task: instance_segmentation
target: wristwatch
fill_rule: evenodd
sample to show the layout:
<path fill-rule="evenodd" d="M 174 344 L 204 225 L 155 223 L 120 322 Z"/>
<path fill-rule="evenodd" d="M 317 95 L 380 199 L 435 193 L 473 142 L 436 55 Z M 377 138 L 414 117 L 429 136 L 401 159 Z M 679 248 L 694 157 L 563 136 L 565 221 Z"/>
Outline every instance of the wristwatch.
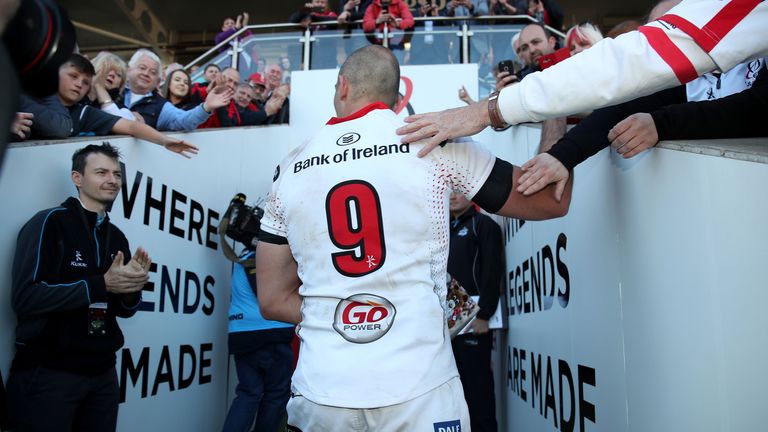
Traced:
<path fill-rule="evenodd" d="M 502 117 L 498 107 L 498 103 L 499 91 L 495 91 L 491 93 L 488 99 L 488 109 L 491 125 L 495 129 L 503 129 L 509 126 Z"/>

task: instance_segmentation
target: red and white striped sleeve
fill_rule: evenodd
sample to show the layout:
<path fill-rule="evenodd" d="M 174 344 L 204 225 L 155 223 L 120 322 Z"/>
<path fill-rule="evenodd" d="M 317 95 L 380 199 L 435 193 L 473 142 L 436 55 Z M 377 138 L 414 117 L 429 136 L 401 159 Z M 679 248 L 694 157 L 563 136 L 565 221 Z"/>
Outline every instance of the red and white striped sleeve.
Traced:
<path fill-rule="evenodd" d="M 768 0 L 685 0 L 660 19 L 614 39 L 605 39 L 587 50 L 541 72 L 529 75 L 519 84 L 502 89 L 498 101 L 500 111 L 505 121 L 511 124 L 543 120 L 616 104 L 688 82 L 703 74 L 718 69 L 725 72 L 743 61 L 768 55 Z"/>

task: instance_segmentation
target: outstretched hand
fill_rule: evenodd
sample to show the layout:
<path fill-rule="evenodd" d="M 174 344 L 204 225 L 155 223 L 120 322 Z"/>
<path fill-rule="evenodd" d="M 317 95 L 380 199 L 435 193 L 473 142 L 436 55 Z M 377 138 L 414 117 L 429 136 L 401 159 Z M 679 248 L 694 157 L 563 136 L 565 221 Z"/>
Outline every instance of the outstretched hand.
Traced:
<path fill-rule="evenodd" d="M 625 158 L 630 158 L 656 145 L 659 139 L 655 123 L 651 115 L 647 113 L 637 113 L 628 117 L 617 124 L 609 131 L 608 140 L 611 141 L 611 146 L 621 155 Z"/>
<path fill-rule="evenodd" d="M 187 142 L 179 139 L 168 137 L 167 141 L 162 145 L 168 150 L 177 153 L 187 158 L 191 158 L 192 155 L 196 155 L 199 151 L 198 147 Z"/>
<path fill-rule="evenodd" d="M 454 138 L 473 135 L 481 131 L 490 124 L 486 99 L 479 102 L 465 107 L 429 113 L 412 115 L 405 119 L 406 125 L 401 127 L 396 131 L 398 135 L 404 135 L 400 141 L 404 143 L 410 143 L 426 139 L 425 146 L 419 151 L 418 156 L 422 157 L 426 155 L 442 142 Z"/>
<path fill-rule="evenodd" d="M 531 195 L 543 189 L 552 183 L 556 183 L 555 192 L 555 199 L 560 202 L 570 175 L 569 171 L 558 159 L 547 153 L 541 153 L 536 156 L 527 162 L 521 167 L 524 172 L 520 178 L 517 191 L 527 196 Z"/>

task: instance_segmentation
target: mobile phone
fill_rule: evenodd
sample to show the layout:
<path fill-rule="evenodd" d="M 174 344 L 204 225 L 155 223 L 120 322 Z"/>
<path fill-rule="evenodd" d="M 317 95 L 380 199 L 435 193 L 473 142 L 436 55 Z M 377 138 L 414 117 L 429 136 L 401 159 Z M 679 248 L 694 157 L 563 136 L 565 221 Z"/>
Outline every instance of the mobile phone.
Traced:
<path fill-rule="evenodd" d="M 570 52 L 568 48 L 563 48 L 551 54 L 541 56 L 538 61 L 539 62 L 540 70 L 543 70 L 556 64 L 570 57 Z"/>
<path fill-rule="evenodd" d="M 515 66 L 514 61 L 510 60 L 504 60 L 500 62 L 499 62 L 497 67 L 499 72 L 507 72 L 511 74 L 515 74 Z"/>

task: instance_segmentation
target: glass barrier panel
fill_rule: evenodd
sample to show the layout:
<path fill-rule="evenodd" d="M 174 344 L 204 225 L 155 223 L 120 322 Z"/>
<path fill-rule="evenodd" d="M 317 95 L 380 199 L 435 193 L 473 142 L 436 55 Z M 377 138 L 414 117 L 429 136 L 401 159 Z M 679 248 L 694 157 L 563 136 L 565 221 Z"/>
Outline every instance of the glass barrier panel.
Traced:
<path fill-rule="evenodd" d="M 461 39 L 456 33 L 461 29 L 446 22 L 420 21 L 412 31 L 410 39 L 404 43 L 405 54 L 401 64 L 408 65 L 427 65 L 461 63 L 461 56 L 460 46 Z M 394 36 L 398 35 L 397 31 Z"/>
<path fill-rule="evenodd" d="M 498 63 L 505 60 L 510 60 L 520 63 L 511 44 L 511 38 L 522 30 L 523 24 L 473 24 L 470 29 L 472 33 L 469 44 L 469 63 L 478 63 L 479 98 L 487 97 L 495 88 L 495 68 Z"/>
<path fill-rule="evenodd" d="M 283 77 L 283 82 L 288 82 L 290 78 L 290 72 L 301 69 L 302 38 L 304 33 L 296 30 L 246 36 L 240 40 L 239 45 L 238 69 L 242 80 L 246 81 L 249 76 L 255 72 L 265 73 L 266 66 L 270 64 L 280 65 Z M 205 80 L 203 74 L 205 67 L 210 64 L 216 64 L 222 69 L 232 66 L 232 47 L 228 46 L 224 51 L 202 65 L 192 76 L 193 81 L 200 82 Z"/>
<path fill-rule="evenodd" d="M 303 32 L 293 31 L 281 33 L 253 35 L 243 40 L 238 63 L 238 69 L 244 82 L 252 73 L 260 72 L 266 80 L 266 68 L 273 64 L 279 66 L 282 73 L 282 83 L 290 83 L 290 72 L 301 69 L 302 40 Z"/>

